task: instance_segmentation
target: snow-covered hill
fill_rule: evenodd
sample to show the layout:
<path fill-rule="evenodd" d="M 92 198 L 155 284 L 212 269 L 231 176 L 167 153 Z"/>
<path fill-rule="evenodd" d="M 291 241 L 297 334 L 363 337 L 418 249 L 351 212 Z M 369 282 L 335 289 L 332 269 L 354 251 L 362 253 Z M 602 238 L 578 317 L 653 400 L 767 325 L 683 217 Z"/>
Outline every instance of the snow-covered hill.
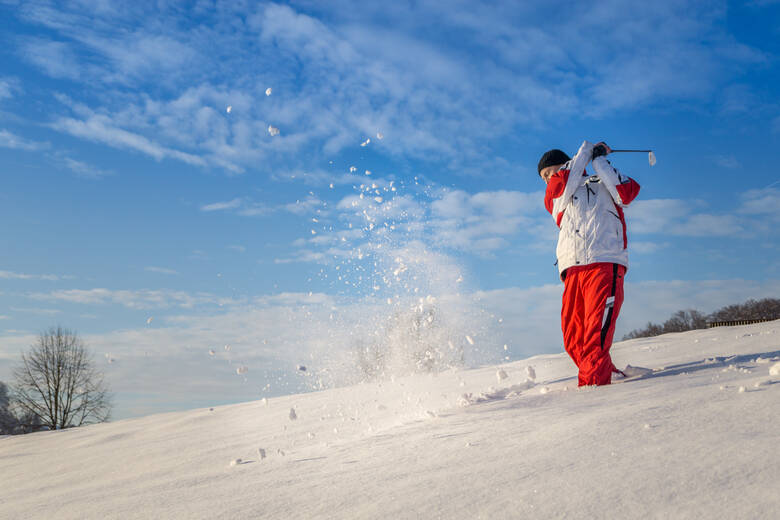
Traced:
<path fill-rule="evenodd" d="M 779 518 L 780 503 L 780 321 L 749 326 L 712 329 L 623 342 L 613 346 L 614 362 L 655 368 L 650 377 L 599 388 L 576 389 L 575 368 L 564 355 L 547 355 L 494 367 L 447 372 L 214 408 L 164 414 L 69 430 L 0 438 L 0 518 L 234 518 L 703 518 Z M 527 381 L 529 365 L 535 370 L 535 382 Z"/>

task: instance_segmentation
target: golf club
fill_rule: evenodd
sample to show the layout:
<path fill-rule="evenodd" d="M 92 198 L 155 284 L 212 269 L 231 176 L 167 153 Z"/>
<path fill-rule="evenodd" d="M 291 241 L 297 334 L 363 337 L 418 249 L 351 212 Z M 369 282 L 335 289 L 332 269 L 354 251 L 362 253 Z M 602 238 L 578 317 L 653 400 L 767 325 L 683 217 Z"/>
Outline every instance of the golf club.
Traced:
<path fill-rule="evenodd" d="M 648 153 L 648 161 L 651 167 L 656 164 L 656 158 L 654 152 L 651 150 L 624 149 L 623 149 L 611 149 L 612 153 L 621 152 L 633 152 Z"/>

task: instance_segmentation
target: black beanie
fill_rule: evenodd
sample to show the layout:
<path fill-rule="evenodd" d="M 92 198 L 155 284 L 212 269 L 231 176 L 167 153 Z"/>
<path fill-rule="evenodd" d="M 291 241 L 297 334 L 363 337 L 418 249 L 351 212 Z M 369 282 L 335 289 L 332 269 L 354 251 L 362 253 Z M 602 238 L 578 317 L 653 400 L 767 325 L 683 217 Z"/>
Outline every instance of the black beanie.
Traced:
<path fill-rule="evenodd" d="M 543 154 L 538 164 L 538 172 L 541 176 L 541 172 L 544 168 L 555 165 L 563 164 L 569 161 L 570 157 L 564 152 L 560 150 L 556 149 L 552 149 Z"/>

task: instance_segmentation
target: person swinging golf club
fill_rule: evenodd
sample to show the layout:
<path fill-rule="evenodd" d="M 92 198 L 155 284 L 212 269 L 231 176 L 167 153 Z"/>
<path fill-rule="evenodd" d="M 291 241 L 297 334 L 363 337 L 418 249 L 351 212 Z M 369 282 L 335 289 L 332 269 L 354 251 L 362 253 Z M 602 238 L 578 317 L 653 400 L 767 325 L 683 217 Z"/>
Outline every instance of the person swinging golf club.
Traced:
<path fill-rule="evenodd" d="M 559 274 L 564 286 L 562 302 L 561 321 L 565 349 L 578 368 L 578 386 L 611 384 L 613 372 L 623 377 L 635 375 L 630 365 L 623 371 L 618 370 L 613 363 L 609 352 L 612 342 L 617 318 L 623 302 L 623 280 L 628 267 L 626 223 L 623 208 L 631 203 L 639 193 L 640 187 L 636 181 L 619 173 L 605 157 L 613 150 L 602 141 L 595 145 L 585 140 L 573 159 L 561 150 L 553 149 L 543 154 L 538 164 L 538 173 L 547 185 L 544 202 L 560 230 L 556 251 Z M 585 170 L 589 162 L 596 174 L 590 174 Z"/>

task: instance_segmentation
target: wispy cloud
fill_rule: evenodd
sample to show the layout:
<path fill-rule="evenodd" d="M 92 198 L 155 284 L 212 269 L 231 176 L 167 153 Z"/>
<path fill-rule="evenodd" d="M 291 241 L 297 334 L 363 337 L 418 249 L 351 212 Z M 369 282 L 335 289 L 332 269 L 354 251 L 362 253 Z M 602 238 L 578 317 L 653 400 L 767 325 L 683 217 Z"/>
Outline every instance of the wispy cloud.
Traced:
<path fill-rule="evenodd" d="M 32 314 L 39 315 L 53 315 L 62 313 L 62 311 L 58 309 L 34 308 L 12 307 L 11 306 L 11 310 L 16 312 Z"/>
<path fill-rule="evenodd" d="M 152 266 L 148 266 L 143 270 L 150 272 L 169 275 L 178 275 L 179 273 L 178 271 L 171 269 L 159 267 Z"/>
<path fill-rule="evenodd" d="M 71 45 L 65 42 L 59 41 L 46 40 L 39 38 L 30 38 L 25 40 L 22 46 L 22 54 L 33 64 L 40 68 L 48 75 L 55 78 L 64 78 L 75 80 L 80 77 L 81 67 L 78 58 Z"/>
<path fill-rule="evenodd" d="M 65 156 L 63 159 L 65 166 L 75 173 L 79 177 L 89 179 L 100 179 L 109 176 L 114 175 L 114 172 L 108 170 L 104 170 L 83 162 Z"/>
<path fill-rule="evenodd" d="M 158 160 L 169 158 L 176 159 L 191 165 L 204 166 L 207 162 L 198 156 L 163 146 L 139 134 L 127 131 L 116 126 L 108 116 L 95 114 L 83 120 L 66 117 L 60 118 L 51 124 L 51 128 L 92 141 L 106 144 L 112 147 L 134 150 L 150 156 Z"/>
<path fill-rule="evenodd" d="M 162 309 L 175 307 L 188 308 L 193 308 L 197 306 L 210 305 L 222 306 L 239 304 L 240 300 L 226 297 L 222 297 L 207 293 L 199 293 L 191 294 L 183 291 L 165 290 L 113 290 L 102 288 L 92 289 L 75 289 L 54 291 L 46 293 L 34 293 L 27 295 L 33 299 L 47 301 L 59 301 L 89 305 L 119 305 L 134 309 Z"/>
<path fill-rule="evenodd" d="M 47 274 L 29 274 L 13 272 L 12 271 L 0 270 L 0 279 L 23 280 L 39 280 L 56 281 L 65 278 L 57 275 Z"/>
<path fill-rule="evenodd" d="M 651 199 L 635 201 L 626 212 L 630 231 L 634 234 L 650 234 L 661 233 L 669 235 L 688 236 L 743 236 L 747 227 L 738 214 L 734 213 L 713 214 L 704 212 L 695 212 L 702 207 L 701 201 L 677 199 Z"/>
<path fill-rule="evenodd" d="M 304 150 L 333 155 L 381 132 L 388 137 L 369 146 L 382 154 L 441 161 L 460 172 L 480 170 L 503 161 L 492 142 L 522 129 L 532 129 L 550 118 L 581 114 L 584 106 L 592 117 L 679 100 L 707 103 L 716 91 L 736 78 L 741 67 L 766 63 L 764 54 L 736 40 L 724 29 L 725 10 L 693 2 L 663 1 L 640 7 L 625 0 L 596 8 L 559 3 L 518 7 L 515 2 L 466 3 L 398 5 L 391 9 L 336 1 L 292 6 L 279 4 L 199 6 L 197 19 L 182 21 L 179 9 L 163 5 L 114 7 L 86 12 L 75 5 L 24 4 L 16 13 L 27 22 L 48 28 L 52 38 L 37 37 L 20 45 L 21 56 L 53 77 L 81 82 L 101 91 L 102 104 L 91 113 L 55 114 L 53 128 L 80 138 L 194 165 L 222 168 L 233 174 L 273 163 L 280 157 Z M 541 28 L 548 22 L 550 9 L 556 12 L 556 37 Z M 138 95 L 139 88 L 153 79 L 157 88 Z M 279 136 L 270 136 L 266 130 L 271 124 L 283 130 Z M 300 67 L 300 73 L 289 77 L 290 59 Z M 430 33 L 426 20 L 437 19 L 438 31 Z M 263 95 L 267 85 L 275 87 L 272 97 Z"/>
<path fill-rule="evenodd" d="M 30 151 L 34 151 L 46 149 L 50 147 L 49 142 L 39 142 L 23 138 L 14 134 L 7 130 L 2 129 L 0 132 L 0 147 Z"/>
<path fill-rule="evenodd" d="M 724 155 L 720 155 L 715 157 L 716 164 L 724 168 L 732 169 L 736 169 L 741 167 L 741 165 L 737 158 L 733 155 L 729 155 L 725 156 Z"/>
<path fill-rule="evenodd" d="M 241 198 L 235 198 L 229 201 L 218 202 L 207 204 L 200 207 L 200 210 L 205 212 L 220 211 L 226 210 L 235 209 L 241 206 L 242 202 Z"/>
<path fill-rule="evenodd" d="M 0 100 L 10 98 L 14 96 L 14 92 L 17 88 L 18 82 L 15 78 L 7 77 L 0 77 Z"/>

